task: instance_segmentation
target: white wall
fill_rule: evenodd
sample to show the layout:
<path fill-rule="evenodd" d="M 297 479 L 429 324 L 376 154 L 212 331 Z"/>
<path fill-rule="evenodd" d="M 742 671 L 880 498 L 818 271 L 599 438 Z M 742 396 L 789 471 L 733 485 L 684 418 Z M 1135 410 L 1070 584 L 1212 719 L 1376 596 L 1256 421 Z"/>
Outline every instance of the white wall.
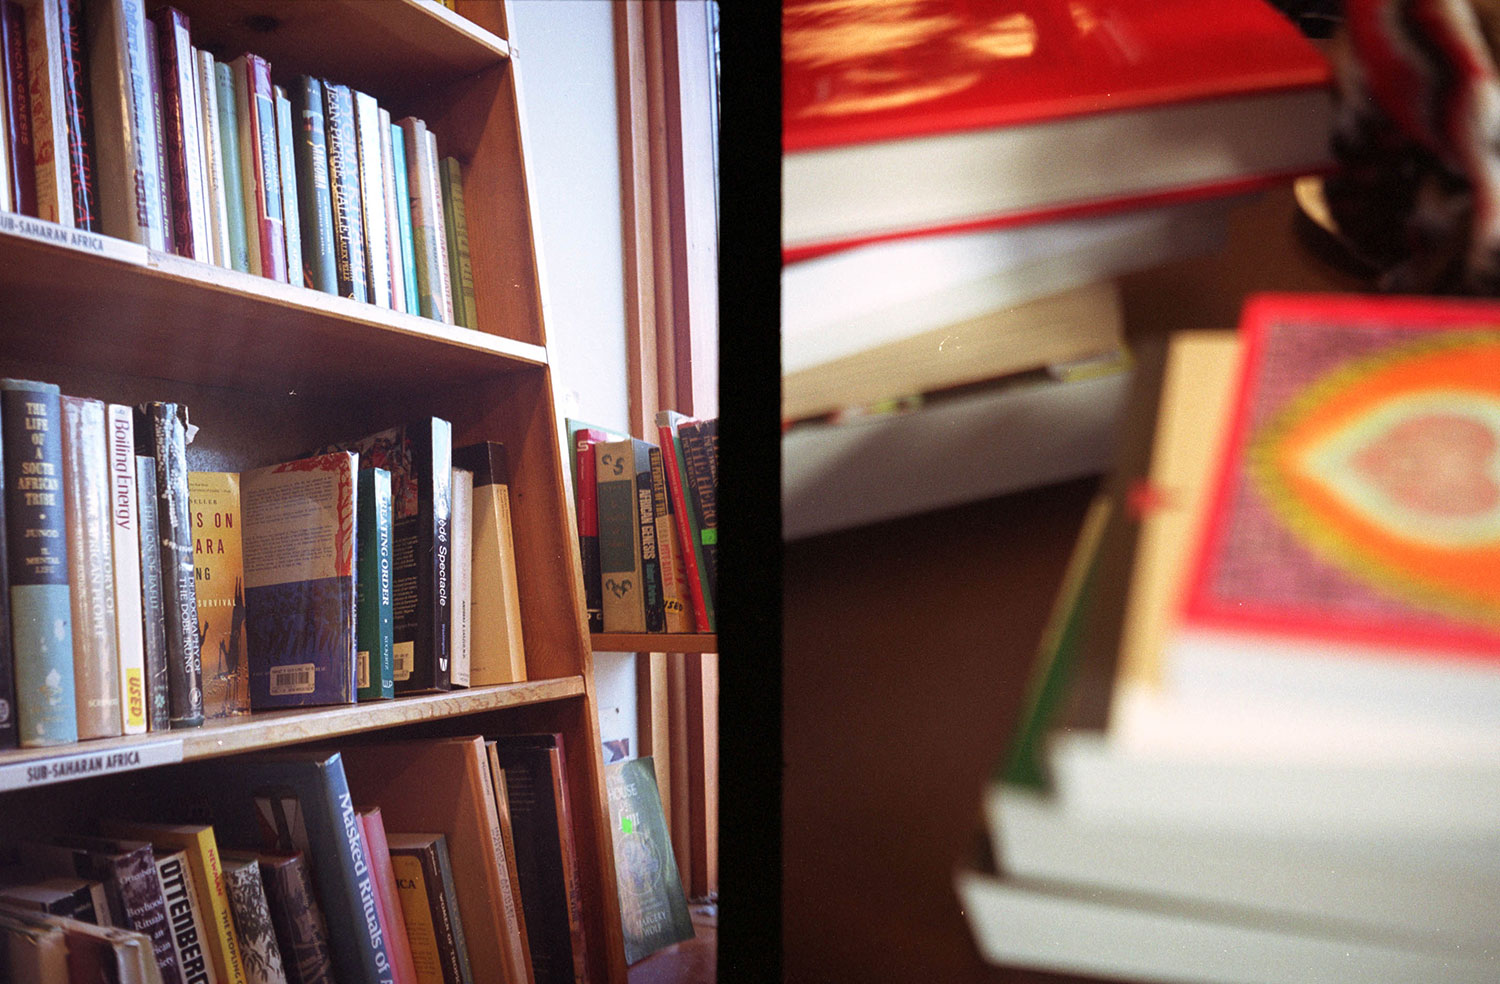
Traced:
<path fill-rule="evenodd" d="M 520 78 L 525 145 L 538 226 L 535 230 L 543 265 L 546 325 L 559 418 L 571 417 L 628 433 L 625 306 L 622 245 L 620 160 L 611 5 L 607 0 L 512 0 L 510 31 Z M 596 654 L 595 673 L 602 741 L 629 738 L 632 758 L 638 754 L 633 656 L 621 654 Z"/>

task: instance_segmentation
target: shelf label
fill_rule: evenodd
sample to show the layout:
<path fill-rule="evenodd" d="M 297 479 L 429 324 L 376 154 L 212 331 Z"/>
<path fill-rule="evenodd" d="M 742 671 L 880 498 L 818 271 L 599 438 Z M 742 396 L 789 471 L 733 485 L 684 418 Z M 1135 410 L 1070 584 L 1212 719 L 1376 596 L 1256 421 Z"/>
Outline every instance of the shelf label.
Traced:
<path fill-rule="evenodd" d="M 51 222 L 13 213 L 0 212 L 0 233 L 12 234 L 41 243 L 75 249 L 87 253 L 135 265 L 146 265 L 148 251 L 143 245 L 83 230 L 75 229 Z"/>
<path fill-rule="evenodd" d="M 181 762 L 184 756 L 181 739 L 144 744 L 138 747 L 129 747 L 91 752 L 87 751 L 0 766 L 0 791 L 6 791 Z"/>

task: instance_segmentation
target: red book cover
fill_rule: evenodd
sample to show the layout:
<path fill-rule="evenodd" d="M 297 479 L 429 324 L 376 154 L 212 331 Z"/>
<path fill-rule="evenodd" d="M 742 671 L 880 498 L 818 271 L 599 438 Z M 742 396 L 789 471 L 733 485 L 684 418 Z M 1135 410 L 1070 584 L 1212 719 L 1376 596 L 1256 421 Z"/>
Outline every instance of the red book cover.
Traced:
<path fill-rule="evenodd" d="M 28 68 L 23 7 L 14 0 L 5 0 L 0 5 L 0 42 L 5 68 L 4 89 L 7 104 L 4 108 L 8 122 L 9 161 L 11 172 L 6 178 L 11 182 L 17 213 L 34 217 L 38 215 L 34 151 L 31 123 Z"/>
<path fill-rule="evenodd" d="M 250 154 L 257 160 L 253 169 L 256 186 L 254 199 L 262 262 L 262 274 L 271 279 L 286 281 L 286 255 L 279 175 L 279 156 L 275 126 L 274 94 L 268 61 L 256 55 L 249 53 L 242 56 L 248 84 L 248 103 L 249 147 L 241 147 L 241 155 Z"/>
<path fill-rule="evenodd" d="M 389 850 L 383 818 L 379 806 L 359 811 L 376 894 L 377 908 L 392 965 L 392 984 L 419 984 L 413 959 Z"/>
<path fill-rule="evenodd" d="M 575 495 L 581 559 L 585 588 L 586 606 L 590 632 L 603 632 L 603 618 L 596 480 L 596 468 L 592 446 L 610 439 L 604 432 L 596 428 L 582 428 L 574 432 L 576 472 Z"/>
<path fill-rule="evenodd" d="M 1229 190 L 1326 167 L 1331 73 L 1326 60 L 1284 15 L 1262 0 L 1110 0 L 1080 5 L 1028 0 L 1003 6 L 969 0 L 920 0 L 899 4 L 830 4 L 815 0 L 789 0 L 783 6 L 784 246 L 788 260 L 899 235 L 1032 221 Z M 947 192 L 930 202 L 911 190 L 925 181 Z"/>
<path fill-rule="evenodd" d="M 697 541 L 693 533 L 688 503 L 678 462 L 678 448 L 674 424 L 658 423 L 658 438 L 664 457 L 670 456 L 664 468 L 668 494 L 672 501 L 672 514 L 681 549 L 685 580 L 688 586 L 695 628 L 698 633 L 711 632 L 703 591 L 703 584 L 697 559 L 698 551 L 693 548 Z"/>
<path fill-rule="evenodd" d="M 163 175 L 164 187 L 170 188 L 168 217 L 172 234 L 171 244 L 174 252 L 183 257 L 204 259 L 205 242 L 199 241 L 193 221 L 193 207 L 205 208 L 207 203 L 202 202 L 194 173 L 201 142 L 194 106 L 193 85 L 193 58 L 189 37 L 188 17 L 176 8 L 167 7 L 154 12 L 149 18 L 155 31 L 164 137 L 164 154 L 167 166 Z"/>

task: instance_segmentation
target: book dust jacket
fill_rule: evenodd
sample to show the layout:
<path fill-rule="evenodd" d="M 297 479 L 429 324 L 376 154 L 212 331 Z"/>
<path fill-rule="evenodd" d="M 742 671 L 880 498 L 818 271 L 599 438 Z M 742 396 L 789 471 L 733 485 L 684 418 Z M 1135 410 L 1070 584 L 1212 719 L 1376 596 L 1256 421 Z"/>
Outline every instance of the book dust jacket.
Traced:
<path fill-rule="evenodd" d="M 240 504 L 240 478 L 236 473 L 210 472 L 189 472 L 188 481 L 198 628 L 203 674 L 204 715 L 207 720 L 250 713 L 250 673 L 246 644 L 246 614 Z"/>

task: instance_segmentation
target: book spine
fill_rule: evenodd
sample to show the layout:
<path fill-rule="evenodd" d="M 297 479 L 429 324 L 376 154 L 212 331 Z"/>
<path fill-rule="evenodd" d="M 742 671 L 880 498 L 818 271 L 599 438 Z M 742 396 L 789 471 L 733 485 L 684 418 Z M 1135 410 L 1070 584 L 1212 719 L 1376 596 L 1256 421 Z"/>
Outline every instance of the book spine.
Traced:
<path fill-rule="evenodd" d="M 90 69 L 96 173 L 99 183 L 100 231 L 159 250 L 165 249 L 158 150 L 150 90 L 150 77 L 144 17 L 140 0 L 97 0 L 89 5 L 86 23 L 89 39 L 86 61 Z"/>
<path fill-rule="evenodd" d="M 388 260 L 391 282 L 391 308 L 404 313 L 408 310 L 407 303 L 405 277 L 397 212 L 394 153 L 392 138 L 391 116 L 388 110 L 381 107 L 378 111 L 379 123 L 378 129 L 381 151 L 382 195 L 385 207 L 387 235 L 389 239 Z"/>
<path fill-rule="evenodd" d="M 410 951 L 419 984 L 446 984 L 443 953 L 438 941 L 438 927 L 429 897 L 427 879 L 420 856 L 414 851 L 409 852 L 392 849 L 390 855 Z"/>
<path fill-rule="evenodd" d="M 23 9 L 16 0 L 3 0 L 0 4 L 0 56 L 4 61 L 5 116 L 8 123 L 9 157 L 10 172 L 5 176 L 11 185 L 15 211 L 32 217 L 39 216 L 29 90 L 27 55 Z"/>
<path fill-rule="evenodd" d="M 135 460 L 142 619 L 142 634 L 148 710 L 148 731 L 167 730 L 170 726 L 170 709 L 161 567 L 161 552 L 157 511 L 156 466 L 154 458 L 137 454 Z"/>
<path fill-rule="evenodd" d="M 433 220 L 433 238 L 436 248 L 434 286 L 435 299 L 442 312 L 442 322 L 449 324 L 455 324 L 453 296 L 453 284 L 450 272 L 447 238 L 445 232 L 445 218 L 446 211 L 442 192 L 438 152 L 435 135 L 429 128 L 425 135 L 425 158 L 424 169 L 428 176 L 427 192 Z"/>
<path fill-rule="evenodd" d="M 234 70 L 230 64 L 214 61 L 214 73 L 223 176 L 227 242 L 229 250 L 227 267 L 242 272 L 251 272 L 242 165 L 240 114 Z"/>
<path fill-rule="evenodd" d="M 358 210 L 363 226 L 366 280 L 369 285 L 371 303 L 387 308 L 391 307 L 391 291 L 389 241 L 383 197 L 384 182 L 381 167 L 379 107 L 375 99 L 366 93 L 351 89 L 354 112 L 354 126 L 359 189 Z"/>
<path fill-rule="evenodd" d="M 148 936 L 164 984 L 183 984 L 181 970 L 173 943 L 167 907 L 152 849 L 143 845 L 134 850 L 111 855 L 103 861 L 108 870 L 107 885 L 118 899 L 121 918 L 116 924 Z"/>
<path fill-rule="evenodd" d="M 505 772 L 499 762 L 494 739 L 485 742 L 495 809 L 495 825 L 499 832 L 501 855 L 503 859 L 501 878 L 502 909 L 510 938 L 507 950 L 514 969 L 511 977 L 517 980 L 530 981 L 534 979 L 530 944 L 525 922 L 511 811 L 506 785 Z"/>
<path fill-rule="evenodd" d="M 577 522 L 579 530 L 580 552 L 589 631 L 601 634 L 604 630 L 597 492 L 596 487 L 597 475 L 594 444 L 602 442 L 602 434 L 595 437 L 588 437 L 583 430 L 575 434 L 575 459 L 577 464 L 576 497 Z"/>
<path fill-rule="evenodd" d="M 469 686 L 471 677 L 472 555 L 472 536 L 473 472 L 456 466 L 451 473 L 451 593 L 450 604 L 451 622 L 450 633 L 452 656 L 451 678 L 454 686 Z"/>
<path fill-rule="evenodd" d="M 677 539 L 669 497 L 667 493 L 663 450 L 657 446 L 649 448 L 650 462 L 650 485 L 655 516 L 658 559 L 660 563 L 666 632 L 684 633 L 692 631 L 692 616 L 688 609 L 690 602 L 683 572 L 681 547 Z"/>
<path fill-rule="evenodd" d="M 453 305 L 453 323 L 464 326 L 463 307 L 459 291 L 457 235 L 455 221 L 456 217 L 450 173 L 446 164 L 452 158 L 445 158 L 437 162 L 437 171 L 442 209 L 444 254 L 447 265 L 446 271 Z"/>
<path fill-rule="evenodd" d="M 561 736 L 556 735 L 554 744 L 547 749 L 549 777 L 552 785 L 552 795 L 556 808 L 555 820 L 567 901 L 567 911 L 574 976 L 577 981 L 587 981 L 587 942 L 584 929 L 582 908 L 583 900 L 577 857 L 577 847 L 573 832 L 573 814 L 567 783 L 566 757 Z"/>
<path fill-rule="evenodd" d="M 6 449 L 2 423 L 0 423 L 0 750 L 18 747 L 20 738 L 16 693 L 17 677 L 11 629 L 10 594 L 10 576 L 7 562 L 6 487 L 11 478 L 7 476 L 5 467 L 10 451 Z M 0 420 L 10 411 L 4 405 L 3 395 L 0 395 Z"/>
<path fill-rule="evenodd" d="M 219 984 L 220 979 L 214 968 L 208 949 L 208 941 L 202 906 L 194 886 L 186 853 L 182 851 L 156 851 L 155 863 L 183 984 Z"/>
<path fill-rule="evenodd" d="M 305 858 L 300 853 L 282 858 L 261 858 L 260 869 L 271 918 L 289 984 L 335 984 L 326 923 L 315 895 Z"/>
<path fill-rule="evenodd" d="M 635 480 L 633 488 L 635 511 L 639 527 L 642 579 L 642 602 L 645 612 L 646 629 L 652 633 L 665 630 L 665 612 L 660 555 L 656 532 L 656 517 L 652 487 L 649 447 L 645 442 L 633 441 Z"/>
<path fill-rule="evenodd" d="M 663 455 L 663 466 L 670 504 L 670 510 L 681 549 L 683 568 L 695 629 L 702 634 L 712 631 L 709 611 L 705 602 L 702 579 L 698 563 L 701 547 L 694 533 L 685 491 L 685 475 L 680 456 L 674 423 L 671 416 L 658 414 L 658 435 Z"/>
<path fill-rule="evenodd" d="M 497 743 L 497 757 L 502 767 L 515 845 L 522 906 L 536 983 L 574 982 L 571 923 L 567 884 L 557 812 L 561 808 L 554 795 L 550 751 L 542 747 L 529 747 L 516 743 L 516 739 L 501 738 Z"/>
<path fill-rule="evenodd" d="M 148 703 L 143 628 L 142 588 L 140 558 L 139 502 L 136 484 L 136 465 L 133 414 L 131 407 L 111 403 L 107 408 L 111 506 L 110 515 L 115 595 L 116 635 L 120 667 L 123 732 L 128 735 L 145 733 L 148 729 Z"/>
<path fill-rule="evenodd" d="M 606 632 L 645 632 L 646 626 L 638 514 L 634 488 L 635 482 L 634 449 L 630 440 L 594 444 L 603 619 Z"/>
<path fill-rule="evenodd" d="M 256 173 L 260 159 L 248 56 L 242 55 L 229 63 L 233 85 L 233 100 L 238 142 L 237 163 L 245 226 L 245 244 L 249 271 L 252 275 L 264 276 L 266 267 L 260 220 L 261 187 Z"/>
<path fill-rule="evenodd" d="M 110 488 L 105 407 L 101 401 L 61 396 L 62 422 L 63 487 L 68 544 L 70 592 L 74 641 L 74 673 L 79 737 L 83 739 L 117 736 L 122 732 L 121 692 L 111 553 Z"/>
<path fill-rule="evenodd" d="M 224 877 L 227 896 L 247 981 L 251 984 L 286 984 L 287 980 L 280 951 L 272 923 L 267 899 L 257 863 L 246 863 L 225 868 Z"/>
<path fill-rule="evenodd" d="M 450 244 L 451 275 L 457 323 L 470 328 L 478 328 L 477 310 L 467 222 L 467 215 L 461 166 L 456 159 L 449 157 L 443 160 L 447 209 L 450 213 L 453 231 Z"/>
<path fill-rule="evenodd" d="M 437 877 L 435 884 L 440 888 L 442 907 L 447 914 L 447 921 L 451 938 L 451 951 L 456 961 L 457 984 L 473 984 L 473 976 L 463 929 L 452 872 L 452 864 L 445 837 L 437 837 L 433 852 Z M 429 880 L 429 889 L 434 885 L 434 881 Z"/>
<path fill-rule="evenodd" d="M 303 262 L 302 275 L 305 286 L 333 295 L 339 294 L 338 265 L 336 254 L 324 105 L 324 90 L 321 81 L 308 76 L 300 76 L 292 95 L 296 125 L 293 131 L 296 180 L 300 193 L 297 198 Z"/>
<path fill-rule="evenodd" d="M 378 468 L 366 468 L 359 472 L 357 541 L 360 551 L 357 567 L 358 701 L 394 698 L 394 631 L 392 611 L 392 575 L 393 513 L 390 471 Z"/>
<path fill-rule="evenodd" d="M 405 134 L 398 125 L 392 124 L 390 133 L 394 190 L 394 208 L 399 236 L 399 253 L 402 270 L 401 278 L 405 294 L 404 309 L 407 313 L 422 314 L 417 276 L 416 255 L 414 250 L 410 187 Z"/>
<path fill-rule="evenodd" d="M 60 392 L 56 385 L 15 380 L 0 380 L 0 424 L 3 428 L 6 499 L 7 556 L 18 725 L 22 747 L 63 744 L 78 741 L 75 693 L 66 527 L 64 519 Z"/>
<path fill-rule="evenodd" d="M 327 150 L 338 295 L 364 302 L 369 300 L 362 218 L 360 214 L 360 180 L 354 104 L 351 90 L 346 86 L 325 82 L 323 86 Z"/>
<path fill-rule="evenodd" d="M 360 813 L 361 825 L 376 890 L 384 933 L 392 966 L 394 984 L 418 984 L 419 979 L 414 964 L 399 893 L 380 807 L 375 807 Z"/>
<path fill-rule="evenodd" d="M 393 496 L 401 480 L 415 485 L 416 513 L 403 515 L 400 504 L 396 508 L 394 561 L 395 691 L 401 693 L 451 689 L 451 480 L 452 462 L 451 423 L 440 418 L 428 418 L 406 427 L 402 441 L 410 442 L 412 473 L 399 481 L 393 473 Z"/>
<path fill-rule="evenodd" d="M 92 101 L 89 89 L 89 75 L 84 54 L 84 26 L 82 21 L 81 0 L 57 0 L 56 5 L 62 42 L 60 53 L 62 64 L 61 83 L 64 115 L 67 134 L 67 154 L 73 200 L 72 204 L 73 226 L 88 231 L 99 231 L 97 206 L 98 196 L 94 166 L 94 141 L 92 129 Z"/>
<path fill-rule="evenodd" d="M 423 426 L 423 444 L 431 450 L 431 544 L 430 562 L 424 562 L 423 583 L 430 586 L 430 618 L 431 650 L 434 658 L 433 683 L 438 690 L 451 688 L 452 656 L 451 614 L 452 602 L 452 457 L 451 424 L 433 417 L 431 427 Z M 427 539 L 428 531 L 424 512 L 421 539 Z"/>
<path fill-rule="evenodd" d="M 222 136 L 218 103 L 218 87 L 213 58 L 210 53 L 194 48 L 195 84 L 198 89 L 198 108 L 200 113 L 204 190 L 209 220 L 208 226 L 213 263 L 228 269 L 232 264 L 230 252 Z"/>
<path fill-rule="evenodd" d="M 156 504 L 167 659 L 170 728 L 199 727 L 204 720 L 201 655 L 199 646 L 193 562 L 193 547 L 188 501 L 186 449 L 186 409 L 174 403 L 150 403 L 137 408 L 138 451 L 148 451 L 154 460 L 157 492 Z"/>
<path fill-rule="evenodd" d="M 26 12 L 26 43 L 29 74 L 29 90 L 38 201 L 38 217 L 68 227 L 74 224 L 72 176 L 67 150 L 68 146 L 64 84 L 64 41 L 61 24 L 59 0 L 49 0 L 29 6 Z"/>
<path fill-rule="evenodd" d="M 414 892 L 410 903 L 413 908 L 425 907 L 430 921 L 432 946 L 443 984 L 466 984 L 473 979 L 467 968 L 468 962 L 446 848 L 446 839 L 440 835 L 424 847 L 396 847 L 392 849 L 393 863 L 399 862 L 398 879 L 420 884 L 419 894 Z M 419 911 L 412 922 L 421 927 L 424 921 Z M 423 950 L 427 946 L 424 931 Z"/>
<path fill-rule="evenodd" d="M 279 153 L 276 135 L 276 111 L 269 64 L 259 56 L 248 54 L 244 56 L 249 127 L 249 145 L 241 151 L 248 154 L 246 176 L 254 182 L 254 220 L 258 225 L 258 239 L 261 263 L 261 275 L 284 282 L 288 281 L 281 195 Z M 247 198 L 247 220 L 251 202 Z"/>
<path fill-rule="evenodd" d="M 202 666 L 204 716 L 206 720 L 239 716 L 250 712 L 250 669 L 246 654 L 246 628 L 247 610 L 244 585 L 240 491 L 240 476 L 234 473 L 190 472 L 188 478 L 189 511 L 192 538 L 195 593 L 195 614 Z"/>
<path fill-rule="evenodd" d="M 472 531 L 471 684 L 478 686 L 526 680 L 525 652 L 513 542 L 505 449 L 499 442 L 484 442 L 455 450 L 454 463 L 473 472 Z"/>
<path fill-rule="evenodd" d="M 151 16 L 156 31 L 167 166 L 165 186 L 171 190 L 171 223 L 174 253 L 206 262 L 212 262 L 212 251 L 208 229 L 208 205 L 203 199 L 201 178 L 203 145 L 194 80 L 194 58 L 190 42 L 188 17 L 174 8 L 165 6 Z"/>
<path fill-rule="evenodd" d="M 293 155 L 294 135 L 290 100 L 282 86 L 273 86 L 276 116 L 276 131 L 279 169 L 281 180 L 281 196 L 286 259 L 287 282 L 301 286 L 304 268 L 298 203 L 299 197 L 296 168 Z"/>
<path fill-rule="evenodd" d="M 421 315 L 434 320 L 443 320 L 441 306 L 438 300 L 438 282 L 436 240 L 439 228 L 428 191 L 432 175 L 426 152 L 427 134 L 425 122 L 409 116 L 397 122 L 402 131 L 407 172 L 415 270 Z"/>
<path fill-rule="evenodd" d="M 717 525 L 715 473 L 716 469 L 716 455 L 712 455 L 704 427 L 705 421 L 684 422 L 678 429 L 687 478 L 686 489 L 693 513 L 697 535 L 702 552 L 705 597 L 710 609 L 715 608 L 717 575 Z"/>
<path fill-rule="evenodd" d="M 168 155 L 160 56 L 157 31 L 143 22 L 143 35 L 146 60 L 145 67 L 149 111 L 148 118 L 154 131 L 156 154 L 156 191 L 161 219 L 160 237 L 163 251 L 175 252 L 176 246 L 173 222 L 172 195 Z"/>

